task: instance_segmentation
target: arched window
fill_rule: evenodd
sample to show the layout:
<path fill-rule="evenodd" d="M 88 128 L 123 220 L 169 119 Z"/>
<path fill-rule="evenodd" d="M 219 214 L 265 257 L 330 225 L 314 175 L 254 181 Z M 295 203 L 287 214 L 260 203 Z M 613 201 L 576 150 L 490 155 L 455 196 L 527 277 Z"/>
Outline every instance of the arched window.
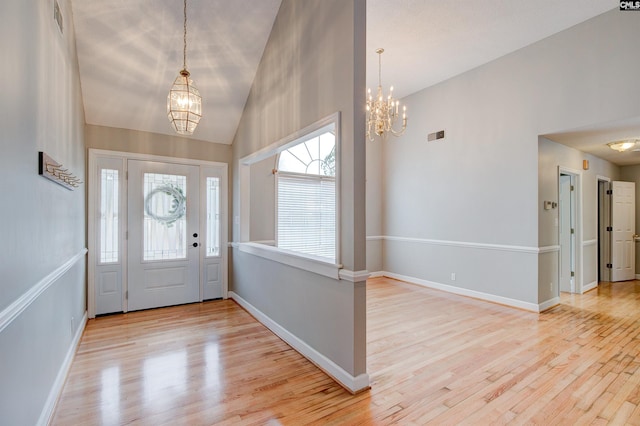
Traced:
<path fill-rule="evenodd" d="M 277 192 L 276 245 L 280 248 L 336 260 L 336 149 L 335 126 L 332 125 L 291 147 L 281 152 L 278 157 L 277 166 Z"/>

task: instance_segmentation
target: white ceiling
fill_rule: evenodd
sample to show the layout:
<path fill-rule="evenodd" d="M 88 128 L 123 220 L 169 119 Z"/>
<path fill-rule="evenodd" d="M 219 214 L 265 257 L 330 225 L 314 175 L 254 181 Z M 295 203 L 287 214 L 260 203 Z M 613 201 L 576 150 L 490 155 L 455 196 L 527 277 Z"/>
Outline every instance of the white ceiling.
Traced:
<path fill-rule="evenodd" d="M 174 135 L 166 114 L 166 100 L 168 92 L 183 65 L 183 1 L 177 0 L 72 0 L 78 57 L 86 123 Z M 189 0 L 187 6 L 188 28 L 187 68 L 203 99 L 203 116 L 192 138 L 219 143 L 231 144 L 268 37 L 279 8 L 281 0 Z"/>
<path fill-rule="evenodd" d="M 385 89 L 392 83 L 397 97 L 403 97 L 488 62 L 618 6 L 618 0 L 479 0 L 463 2 L 455 0 L 367 0 L 367 86 L 374 88 L 377 84 L 378 63 L 375 48 L 386 48 L 382 60 L 382 82 Z M 173 135 L 166 116 L 166 94 L 182 66 L 182 2 L 178 0 L 72 0 L 86 123 Z M 280 4 L 281 0 L 189 0 L 187 66 L 203 98 L 203 117 L 193 137 L 204 141 L 231 144 L 259 62 Z"/>

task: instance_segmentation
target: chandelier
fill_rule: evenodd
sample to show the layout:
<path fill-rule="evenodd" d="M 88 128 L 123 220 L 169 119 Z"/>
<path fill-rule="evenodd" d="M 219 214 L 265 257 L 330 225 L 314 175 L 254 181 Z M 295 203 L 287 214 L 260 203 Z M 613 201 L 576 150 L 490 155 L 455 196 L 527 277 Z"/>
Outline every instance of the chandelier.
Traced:
<path fill-rule="evenodd" d="M 187 0 L 184 0 L 183 67 L 170 90 L 167 99 L 167 115 L 175 131 L 179 134 L 188 135 L 192 135 L 202 115 L 202 104 L 201 97 L 191 78 L 186 66 L 187 34 Z"/>
<path fill-rule="evenodd" d="M 403 106 L 402 115 L 402 128 L 397 131 L 394 127 L 396 120 L 399 116 L 399 101 L 393 99 L 393 86 L 391 86 L 389 94 L 385 100 L 383 93 L 381 82 L 381 56 L 384 51 L 384 48 L 379 48 L 375 51 L 379 56 L 379 83 L 376 96 L 374 99 L 371 93 L 371 89 L 368 89 L 366 104 L 367 115 L 366 126 L 366 133 L 369 140 L 374 141 L 375 135 L 379 136 L 383 139 L 386 134 L 390 133 L 396 136 L 402 135 L 406 129 L 407 120 L 406 115 L 406 106 Z"/>
<path fill-rule="evenodd" d="M 629 150 L 636 151 L 640 151 L 640 139 L 636 139 L 632 138 L 632 139 L 621 140 L 608 143 L 606 144 L 612 149 L 620 152 L 624 152 Z"/>

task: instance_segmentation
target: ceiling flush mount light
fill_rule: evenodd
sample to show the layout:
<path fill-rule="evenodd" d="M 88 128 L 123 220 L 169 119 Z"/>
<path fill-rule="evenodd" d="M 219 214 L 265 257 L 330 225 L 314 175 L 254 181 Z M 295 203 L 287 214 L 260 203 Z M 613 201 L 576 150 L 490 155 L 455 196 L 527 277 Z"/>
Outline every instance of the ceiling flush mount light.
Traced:
<path fill-rule="evenodd" d="M 183 68 L 174 82 L 167 97 L 167 115 L 175 131 L 179 134 L 188 135 L 192 135 L 202 115 L 202 102 L 201 97 L 191 78 L 186 66 L 187 34 L 187 1 L 184 0 L 184 21 Z"/>
<path fill-rule="evenodd" d="M 621 152 L 630 151 L 628 150 L 636 151 L 640 151 L 640 139 L 636 138 L 628 139 L 618 141 L 614 141 L 606 144 L 612 149 Z"/>
<path fill-rule="evenodd" d="M 403 106 L 402 117 L 402 125 L 401 129 L 397 130 L 393 127 L 399 115 L 399 101 L 393 99 L 393 86 L 391 86 L 389 95 L 385 98 L 383 94 L 381 83 L 381 56 L 384 51 L 381 47 L 375 51 L 379 56 L 379 83 L 375 99 L 371 93 L 371 89 L 368 89 L 366 104 L 367 115 L 366 126 L 366 133 L 369 140 L 374 141 L 375 135 L 379 136 L 383 139 L 386 134 L 390 133 L 396 136 L 402 135 L 406 129 L 407 120 L 406 115 L 406 106 Z"/>

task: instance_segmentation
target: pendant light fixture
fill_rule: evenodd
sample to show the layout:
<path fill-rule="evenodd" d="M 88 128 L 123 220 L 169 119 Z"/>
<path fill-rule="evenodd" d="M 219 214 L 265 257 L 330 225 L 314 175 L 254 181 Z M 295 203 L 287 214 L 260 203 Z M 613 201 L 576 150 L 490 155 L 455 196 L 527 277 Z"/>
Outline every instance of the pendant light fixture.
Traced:
<path fill-rule="evenodd" d="M 381 84 L 381 56 L 384 51 L 384 48 L 379 48 L 375 51 L 379 56 L 379 83 L 376 96 L 374 99 L 371 93 L 371 89 L 368 89 L 368 93 L 366 103 L 367 116 L 366 123 L 366 133 L 369 140 L 373 142 L 376 135 L 384 138 L 386 134 L 390 133 L 396 136 L 402 135 L 406 129 L 407 122 L 406 113 L 406 106 L 403 106 L 402 117 L 402 127 L 398 130 L 394 129 L 395 120 L 399 117 L 399 101 L 393 99 L 393 86 L 391 86 L 389 94 L 385 100 Z"/>
<path fill-rule="evenodd" d="M 191 78 L 186 66 L 187 34 L 187 0 L 184 0 L 184 22 L 183 67 L 173 84 L 167 97 L 167 114 L 173 128 L 178 134 L 187 135 L 192 135 L 202 115 L 202 102 L 201 97 Z"/>

